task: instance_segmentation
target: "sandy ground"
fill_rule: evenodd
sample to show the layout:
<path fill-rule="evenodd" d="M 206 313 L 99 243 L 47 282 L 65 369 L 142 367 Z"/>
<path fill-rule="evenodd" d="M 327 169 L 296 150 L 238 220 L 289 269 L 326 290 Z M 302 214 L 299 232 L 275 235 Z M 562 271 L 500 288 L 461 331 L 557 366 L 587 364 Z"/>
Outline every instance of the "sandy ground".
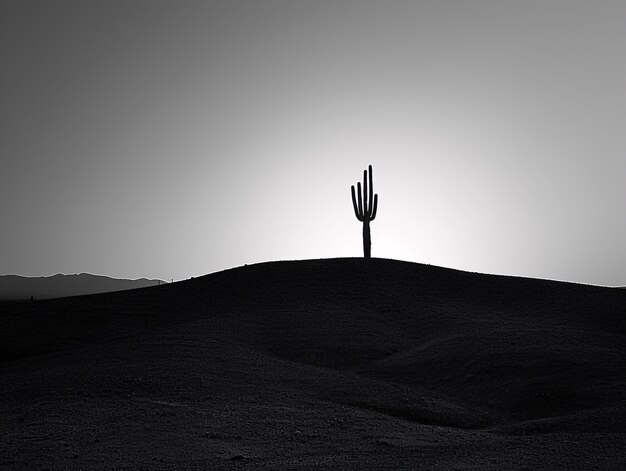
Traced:
<path fill-rule="evenodd" d="M 28 303 L 0 303 L 0 469 L 583 469 L 622 470 L 626 465 L 626 290 L 475 274 L 388 260 L 336 259 L 252 265 L 161 287 Z"/>

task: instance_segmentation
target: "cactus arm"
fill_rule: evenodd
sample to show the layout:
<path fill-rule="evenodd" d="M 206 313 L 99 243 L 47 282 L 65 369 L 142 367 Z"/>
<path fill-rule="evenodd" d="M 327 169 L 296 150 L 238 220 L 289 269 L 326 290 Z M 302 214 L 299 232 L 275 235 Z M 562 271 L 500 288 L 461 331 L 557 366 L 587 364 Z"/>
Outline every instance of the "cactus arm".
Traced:
<path fill-rule="evenodd" d="M 358 203 L 358 207 L 359 213 L 363 218 L 365 215 L 363 209 L 362 203 L 363 199 L 362 201 L 361 183 L 359 182 L 358 181 L 357 185 Z"/>
<path fill-rule="evenodd" d="M 352 202 L 356 218 L 360 221 L 364 220 L 363 219 L 361 215 L 359 214 L 356 200 L 355 192 L 355 188 L 353 184 L 351 187 Z"/>
<path fill-rule="evenodd" d="M 373 186 L 373 174 L 372 167 L 373 166 L 369 165 L 369 199 L 368 212 L 371 216 L 373 213 L 373 197 L 374 193 Z M 372 219 L 375 217 L 373 216 L 370 218 Z"/>
<path fill-rule="evenodd" d="M 363 173 L 363 211 L 364 217 L 368 215 L 369 214 L 370 208 L 368 208 L 368 191 L 367 176 L 367 172 L 366 169 Z"/>
<path fill-rule="evenodd" d="M 376 216 L 378 203 L 378 194 L 374 195 L 373 209 L 372 214 L 370 218 L 370 221 L 374 220 Z"/>

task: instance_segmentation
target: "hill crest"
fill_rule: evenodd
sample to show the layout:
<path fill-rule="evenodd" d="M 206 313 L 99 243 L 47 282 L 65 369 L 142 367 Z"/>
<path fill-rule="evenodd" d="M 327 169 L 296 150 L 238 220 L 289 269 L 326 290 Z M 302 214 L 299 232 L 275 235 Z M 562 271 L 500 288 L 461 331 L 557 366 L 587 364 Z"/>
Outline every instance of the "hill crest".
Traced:
<path fill-rule="evenodd" d="M 295 449 L 302 462 L 298 469 L 316 469 L 332 457 L 335 467 L 369 469 L 431 469 L 437 466 L 453 469 L 594 468 L 599 455 L 606 470 L 626 456 L 623 433 L 626 428 L 626 364 L 626 290 L 474 273 L 383 259 L 333 259 L 255 264 L 165 285 L 129 291 L 28 302 L 0 302 L 0 411 L 10 424 L 6 441 L 42 466 L 53 459 L 65 467 L 89 467 L 88 456 L 101 456 L 105 467 L 126 466 L 149 469 L 152 455 L 167 450 L 166 461 L 176 469 L 217 468 L 236 458 L 252 467 L 291 468 Z M 46 427 L 47 422 L 67 435 L 66 441 L 81 452 L 70 462 Z M 93 423 L 100 423 L 99 440 L 114 453 L 83 439 L 94 430 Z M 45 444 L 34 447 L 22 438 L 34 434 Z M 141 453 L 133 444 L 142 443 Z"/>

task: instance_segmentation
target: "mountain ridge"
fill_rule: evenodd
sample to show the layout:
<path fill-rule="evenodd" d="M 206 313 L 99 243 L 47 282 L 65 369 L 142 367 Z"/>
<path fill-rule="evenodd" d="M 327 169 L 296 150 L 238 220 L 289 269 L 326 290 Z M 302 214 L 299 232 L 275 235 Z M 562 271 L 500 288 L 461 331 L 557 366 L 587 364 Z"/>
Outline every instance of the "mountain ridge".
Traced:
<path fill-rule="evenodd" d="M 48 299 L 62 297 L 95 294 L 99 293 L 140 288 L 166 283 L 162 280 L 143 278 L 135 279 L 117 278 L 87 273 L 73 274 L 64 274 L 58 273 L 50 276 L 40 276 L 30 277 L 18 275 L 0 275 L 0 300 L 15 300 L 36 299 Z"/>

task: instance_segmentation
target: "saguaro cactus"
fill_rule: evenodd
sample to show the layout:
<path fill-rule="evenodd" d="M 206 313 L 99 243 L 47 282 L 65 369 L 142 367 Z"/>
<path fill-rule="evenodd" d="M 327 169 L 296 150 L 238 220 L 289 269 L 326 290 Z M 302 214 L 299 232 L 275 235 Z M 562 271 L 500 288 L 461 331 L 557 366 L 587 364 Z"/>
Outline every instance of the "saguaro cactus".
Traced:
<path fill-rule="evenodd" d="M 357 219 L 363 223 L 363 244 L 364 258 L 368 259 L 371 258 L 371 245 L 370 222 L 374 220 L 377 212 L 378 195 L 373 193 L 373 181 L 372 166 L 369 164 L 369 193 L 368 190 L 368 171 L 364 169 L 363 176 L 363 194 L 361 191 L 361 183 L 357 182 L 358 204 L 354 184 L 351 187 L 352 202 Z"/>

